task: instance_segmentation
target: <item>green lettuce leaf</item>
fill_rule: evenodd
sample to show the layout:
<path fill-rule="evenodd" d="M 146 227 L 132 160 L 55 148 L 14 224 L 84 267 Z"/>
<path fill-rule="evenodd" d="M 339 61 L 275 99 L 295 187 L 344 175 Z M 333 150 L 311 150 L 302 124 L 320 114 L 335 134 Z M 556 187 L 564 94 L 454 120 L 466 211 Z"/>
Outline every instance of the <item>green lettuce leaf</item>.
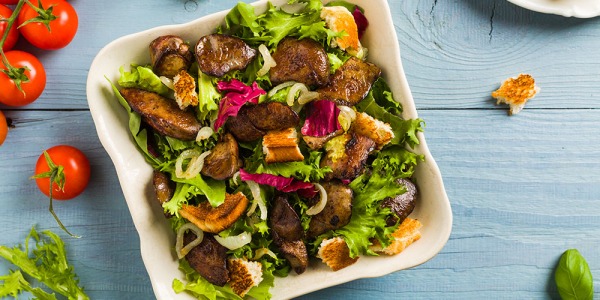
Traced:
<path fill-rule="evenodd" d="M 22 273 L 18 270 L 16 271 L 10 271 L 9 275 L 0 276 L 0 298 L 11 296 L 14 298 L 18 298 L 18 295 L 23 292 L 28 292 L 32 294 L 36 299 L 41 300 L 57 300 L 55 293 L 51 294 L 38 287 L 32 287 L 28 281 L 24 278 Z"/>
<path fill-rule="evenodd" d="M 0 246 L 0 256 L 18 267 L 22 272 L 39 281 L 52 290 L 70 299 L 89 299 L 81 286 L 72 266 L 68 263 L 64 244 L 59 236 L 50 231 L 43 231 L 41 237 L 37 232 L 33 226 L 25 241 L 25 245 L 24 249 L 19 246 L 11 248 L 4 246 Z M 53 296 L 38 289 L 31 288 L 25 280 L 21 280 L 22 274 L 17 274 L 13 273 L 3 278 L 5 285 L 8 282 L 13 290 L 5 290 L 6 286 L 1 289 L 2 293 L 6 293 L 10 294 L 25 290 L 31 292 L 41 299 L 57 299 Z M 32 238 L 35 242 L 35 247 L 30 253 L 29 242 Z"/>
<path fill-rule="evenodd" d="M 425 158 L 421 155 L 415 154 L 399 146 L 392 146 L 381 151 L 372 163 L 373 169 L 371 173 L 364 173 L 351 182 L 349 186 L 354 192 L 351 221 L 346 226 L 335 231 L 334 235 L 343 237 L 350 249 L 350 255 L 354 257 L 363 253 L 371 255 L 377 255 L 369 249 L 371 239 L 376 238 L 385 248 L 390 242 L 390 234 L 396 229 L 397 225 L 388 227 L 385 220 L 393 213 L 387 208 L 383 208 L 378 204 L 387 197 L 392 197 L 406 192 L 405 186 L 397 183 L 395 179 L 411 177 L 418 162 Z"/>
<path fill-rule="evenodd" d="M 126 72 L 122 66 L 119 70 L 121 75 L 117 83 L 122 87 L 133 87 L 143 89 L 148 91 L 155 92 L 162 95 L 166 95 L 169 93 L 169 89 L 165 86 L 157 75 L 153 72 L 151 68 L 131 64 L 131 72 Z"/>
<path fill-rule="evenodd" d="M 340 36 L 340 33 L 336 33 L 325 27 L 325 23 L 320 20 L 320 12 L 322 5 L 321 0 L 293 0 L 289 3 L 303 3 L 305 7 L 296 13 L 289 13 L 284 11 L 270 3 L 266 12 L 258 16 L 255 14 L 253 6 L 240 2 L 228 13 L 225 19 L 225 25 L 219 28 L 217 32 L 236 36 L 242 38 L 251 45 L 256 46 L 262 43 L 267 43 L 267 46 L 271 48 L 276 47 L 280 40 L 288 36 L 302 38 L 312 38 L 318 41 L 327 40 L 327 46 L 334 37 Z"/>
<path fill-rule="evenodd" d="M 210 178 L 203 178 L 200 174 L 191 179 L 186 179 L 178 178 L 172 174 L 171 179 L 177 183 L 174 195 L 171 199 L 163 204 L 163 207 L 166 212 L 176 215 L 183 204 L 188 204 L 191 199 L 200 196 L 205 196 L 213 208 L 216 207 L 223 203 L 225 199 L 226 186 L 225 181 L 217 180 Z"/>
<path fill-rule="evenodd" d="M 199 91 L 198 93 L 199 99 L 199 103 L 197 107 L 197 115 L 198 119 L 205 122 L 205 123 L 210 122 L 210 117 L 217 112 L 219 107 L 218 104 L 221 98 L 221 94 L 217 91 L 216 86 L 214 79 L 207 75 L 199 71 L 198 86 Z"/>
<path fill-rule="evenodd" d="M 272 163 L 268 164 L 264 161 L 265 157 L 264 153 L 262 151 L 262 144 L 258 143 L 251 157 L 247 158 L 246 160 L 244 169 L 251 173 L 277 175 L 287 177 L 292 177 L 307 182 L 317 182 L 323 179 L 327 173 L 331 172 L 331 168 L 327 167 L 321 168 L 320 163 L 321 157 L 324 153 L 317 151 L 311 151 L 307 154 L 303 153 L 305 157 L 304 161 L 281 163 Z"/>
<path fill-rule="evenodd" d="M 213 285 L 197 273 L 189 264 L 186 260 L 179 260 L 179 268 L 185 275 L 187 282 L 184 283 L 177 279 L 174 279 L 172 286 L 176 293 L 186 292 L 199 299 L 207 299 L 211 300 L 224 299 L 243 299 L 236 294 L 235 294 L 229 285 L 222 287 Z M 254 299 L 270 299 L 272 296 L 269 290 L 274 286 L 274 264 L 265 259 L 260 260 L 264 270 L 262 275 L 263 279 L 259 285 L 251 289 L 247 294 L 245 298 Z"/>
<path fill-rule="evenodd" d="M 401 107 L 398 103 L 394 101 L 391 92 L 387 86 L 383 84 L 379 84 L 373 86 L 368 95 L 360 102 L 355 106 L 358 111 L 366 113 L 371 116 L 384 122 L 390 124 L 395 134 L 390 143 L 400 145 L 407 144 L 411 147 L 420 144 L 416 133 L 424 130 L 424 122 L 421 118 L 405 120 L 395 113 L 401 112 Z M 378 82 L 383 82 L 383 79 L 379 79 Z"/>

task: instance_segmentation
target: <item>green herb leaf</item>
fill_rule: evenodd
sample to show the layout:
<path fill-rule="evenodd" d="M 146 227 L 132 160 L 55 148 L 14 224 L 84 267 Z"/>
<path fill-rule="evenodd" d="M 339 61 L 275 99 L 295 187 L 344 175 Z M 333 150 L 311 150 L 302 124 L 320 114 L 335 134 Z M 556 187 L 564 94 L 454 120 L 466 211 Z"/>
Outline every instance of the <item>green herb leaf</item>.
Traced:
<path fill-rule="evenodd" d="M 555 272 L 555 281 L 557 285 L 560 296 L 564 300 L 572 299 L 581 300 L 593 299 L 594 294 L 593 289 L 593 281 L 591 272 L 585 259 L 577 249 L 569 249 L 562 254 L 557 268 Z"/>
<path fill-rule="evenodd" d="M 36 229 L 32 228 L 26 240 L 24 250 L 19 246 L 11 248 L 4 246 L 0 246 L 0 256 L 12 263 L 20 269 L 19 273 L 14 272 L 7 276 L 0 277 L 4 282 L 3 286 L 0 290 L 0 296 L 5 295 L 11 295 L 25 291 L 31 292 L 38 299 L 56 299 L 53 294 L 49 294 L 38 288 L 32 288 L 22 275 L 20 271 L 41 282 L 54 291 L 70 299 L 79 299 L 84 300 L 89 298 L 84 292 L 82 287 L 79 286 L 79 282 L 72 266 L 68 264 L 64 244 L 60 237 L 50 231 L 42 231 L 43 236 L 38 235 Z M 29 244 L 30 239 L 35 240 L 35 247 L 30 253 Z"/>

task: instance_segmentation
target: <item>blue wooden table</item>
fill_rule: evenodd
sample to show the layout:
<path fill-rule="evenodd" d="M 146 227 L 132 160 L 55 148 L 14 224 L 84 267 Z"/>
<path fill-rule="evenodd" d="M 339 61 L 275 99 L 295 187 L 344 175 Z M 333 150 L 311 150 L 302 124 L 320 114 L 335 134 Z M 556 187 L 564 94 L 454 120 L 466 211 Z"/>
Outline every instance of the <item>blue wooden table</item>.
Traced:
<path fill-rule="evenodd" d="M 402 60 L 419 114 L 427 123 L 425 135 L 430 149 L 441 170 L 454 215 L 453 232 L 445 248 L 435 257 L 423 265 L 379 278 L 359 280 L 307 295 L 302 299 L 558 299 L 553 273 L 562 251 L 576 247 L 586 258 L 596 279 L 595 290 L 600 290 L 600 77 L 600 18 L 588 19 L 567 18 L 528 11 L 504 1 L 458 0 L 390 0 L 390 4 L 401 48 Z M 118 37 L 160 25 L 186 22 L 233 6 L 234 0 L 196 0 L 94 1 L 70 0 L 81 18 L 77 37 L 67 48 L 52 52 L 38 51 L 21 40 L 17 47 L 36 54 L 47 69 L 48 83 L 44 94 L 33 104 L 21 108 L 0 107 L 12 124 L 7 140 L 0 148 L 0 244 L 12 246 L 22 242 L 32 225 L 59 233 L 65 239 L 69 258 L 92 299 L 153 299 L 154 295 L 139 252 L 139 241 L 111 162 L 98 140 L 86 101 L 85 86 L 88 69 L 97 52 L 105 45 Z M 48 202 L 29 178 L 40 152 L 56 144 L 69 144 L 82 149 L 91 161 L 92 179 L 87 190 L 75 200 L 55 203 L 55 209 L 67 227 L 84 238 L 73 240 L 62 233 L 47 210 Z M 497 106 L 490 96 L 502 80 L 520 73 L 531 73 L 542 90 L 519 115 L 508 116 L 506 106 Z M 6 274 L 10 264 L 0 260 L 0 274 Z"/>

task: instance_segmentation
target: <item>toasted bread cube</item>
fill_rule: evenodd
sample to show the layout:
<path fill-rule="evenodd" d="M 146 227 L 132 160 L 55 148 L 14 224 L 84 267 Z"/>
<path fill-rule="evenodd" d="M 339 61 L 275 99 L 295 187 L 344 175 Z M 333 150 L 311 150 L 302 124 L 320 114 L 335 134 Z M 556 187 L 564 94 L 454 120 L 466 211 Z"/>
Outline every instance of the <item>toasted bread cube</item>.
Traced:
<path fill-rule="evenodd" d="M 233 291 L 242 298 L 249 292 L 252 287 L 258 286 L 263 279 L 262 276 L 262 265 L 260 262 L 250 261 L 240 258 L 233 258 L 228 260 L 227 267 L 230 274 L 230 279 L 229 283 Z"/>
<path fill-rule="evenodd" d="M 400 225 L 396 231 L 392 234 L 393 240 L 391 244 L 386 248 L 382 248 L 380 244 L 376 242 L 369 248 L 375 252 L 382 253 L 388 255 L 393 255 L 397 254 L 401 252 L 407 247 L 413 243 L 421 238 L 421 232 L 418 230 L 423 226 L 417 219 L 406 218 Z"/>
<path fill-rule="evenodd" d="M 292 127 L 287 129 L 276 131 L 269 131 L 263 138 L 263 153 L 266 155 L 265 160 L 266 163 L 289 162 L 305 160 L 298 146 L 298 138 L 296 129 Z"/>
<path fill-rule="evenodd" d="M 345 35 L 337 38 L 332 41 L 332 47 L 338 47 L 343 50 L 345 50 L 352 54 L 360 51 L 362 47 L 361 46 L 358 35 L 358 27 L 351 12 L 343 6 L 332 6 L 328 7 L 326 6 L 322 8 L 320 16 L 331 30 L 335 32 L 344 32 Z"/>
<path fill-rule="evenodd" d="M 194 78 L 184 70 L 181 70 L 173 79 L 173 87 L 174 91 L 175 99 L 177 103 L 182 110 L 189 106 L 197 106 L 199 102 L 198 97 L 196 90 L 196 83 Z"/>
<path fill-rule="evenodd" d="M 359 259 L 359 257 L 351 258 L 350 255 L 350 251 L 347 244 L 342 238 L 338 237 L 333 238 L 324 240 L 320 244 L 317 256 L 334 271 L 337 271 L 353 264 Z"/>
<path fill-rule="evenodd" d="M 351 131 L 355 132 L 361 135 L 363 135 L 371 139 L 375 142 L 377 149 L 380 149 L 392 140 L 395 136 L 393 131 L 390 125 L 374 118 L 367 114 L 360 112 L 356 112 L 356 118 L 352 124 Z"/>

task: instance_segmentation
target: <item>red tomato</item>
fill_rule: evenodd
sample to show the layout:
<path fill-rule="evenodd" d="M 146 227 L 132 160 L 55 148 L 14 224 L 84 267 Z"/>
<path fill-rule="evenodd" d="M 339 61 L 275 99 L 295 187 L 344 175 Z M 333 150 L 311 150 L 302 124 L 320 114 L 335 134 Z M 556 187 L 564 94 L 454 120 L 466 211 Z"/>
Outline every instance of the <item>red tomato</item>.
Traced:
<path fill-rule="evenodd" d="M 17 29 L 17 24 L 13 22 L 13 25 L 9 31 L 9 33 L 2 48 L 3 51 L 8 51 L 13 48 L 17 41 L 19 36 L 19 33 Z M 8 19 L 11 15 L 13 11 L 6 6 L 0 4 L 0 19 L 5 18 L 3 19 Z M 6 21 L 0 21 L 0 39 L 4 35 L 8 22 Z M 4 3 L 1 0 L 0 3 Z"/>
<path fill-rule="evenodd" d="M 16 4 L 20 1 L 18 0 L 0 0 L 0 4 Z"/>
<path fill-rule="evenodd" d="M 0 145 L 2 145 L 6 138 L 8 131 L 8 127 L 7 120 L 1 110 L 0 112 Z"/>
<path fill-rule="evenodd" d="M 44 68 L 40 61 L 34 56 L 26 52 L 16 50 L 12 50 L 5 53 L 8 62 L 15 68 L 20 68 L 25 67 L 29 69 L 24 71 L 24 75 L 30 80 L 27 82 L 22 82 L 21 87 L 25 93 L 18 89 L 14 79 L 3 72 L 0 72 L 0 102 L 10 106 L 21 106 L 29 104 L 36 100 L 42 93 L 46 84 L 46 73 Z M 7 70 L 7 68 L 0 59 L 0 70 Z"/>
<path fill-rule="evenodd" d="M 90 178 L 90 165 L 88 160 L 84 153 L 77 148 L 67 145 L 58 145 L 46 150 L 52 162 L 57 166 L 62 166 L 64 174 L 64 187 L 62 190 L 55 181 L 52 185 L 53 190 L 52 193 L 52 199 L 65 200 L 72 199 L 80 194 L 85 190 Z M 51 169 L 43 153 L 38 159 L 35 168 L 35 176 L 51 171 Z M 50 178 L 35 178 L 39 190 L 47 196 L 49 196 L 50 188 Z"/>
<path fill-rule="evenodd" d="M 43 9 L 48 9 L 52 4 L 53 8 L 52 14 L 57 18 L 49 22 L 50 32 L 44 24 L 37 22 L 29 23 L 19 28 L 20 34 L 33 45 L 39 48 L 47 50 L 54 50 L 62 48 L 69 44 L 76 34 L 78 26 L 78 16 L 71 4 L 63 0 L 41 0 Z M 20 26 L 26 21 L 39 16 L 37 12 L 28 5 L 25 5 L 19 14 L 17 22 Z M 38 1 L 32 1 L 36 6 Z"/>

